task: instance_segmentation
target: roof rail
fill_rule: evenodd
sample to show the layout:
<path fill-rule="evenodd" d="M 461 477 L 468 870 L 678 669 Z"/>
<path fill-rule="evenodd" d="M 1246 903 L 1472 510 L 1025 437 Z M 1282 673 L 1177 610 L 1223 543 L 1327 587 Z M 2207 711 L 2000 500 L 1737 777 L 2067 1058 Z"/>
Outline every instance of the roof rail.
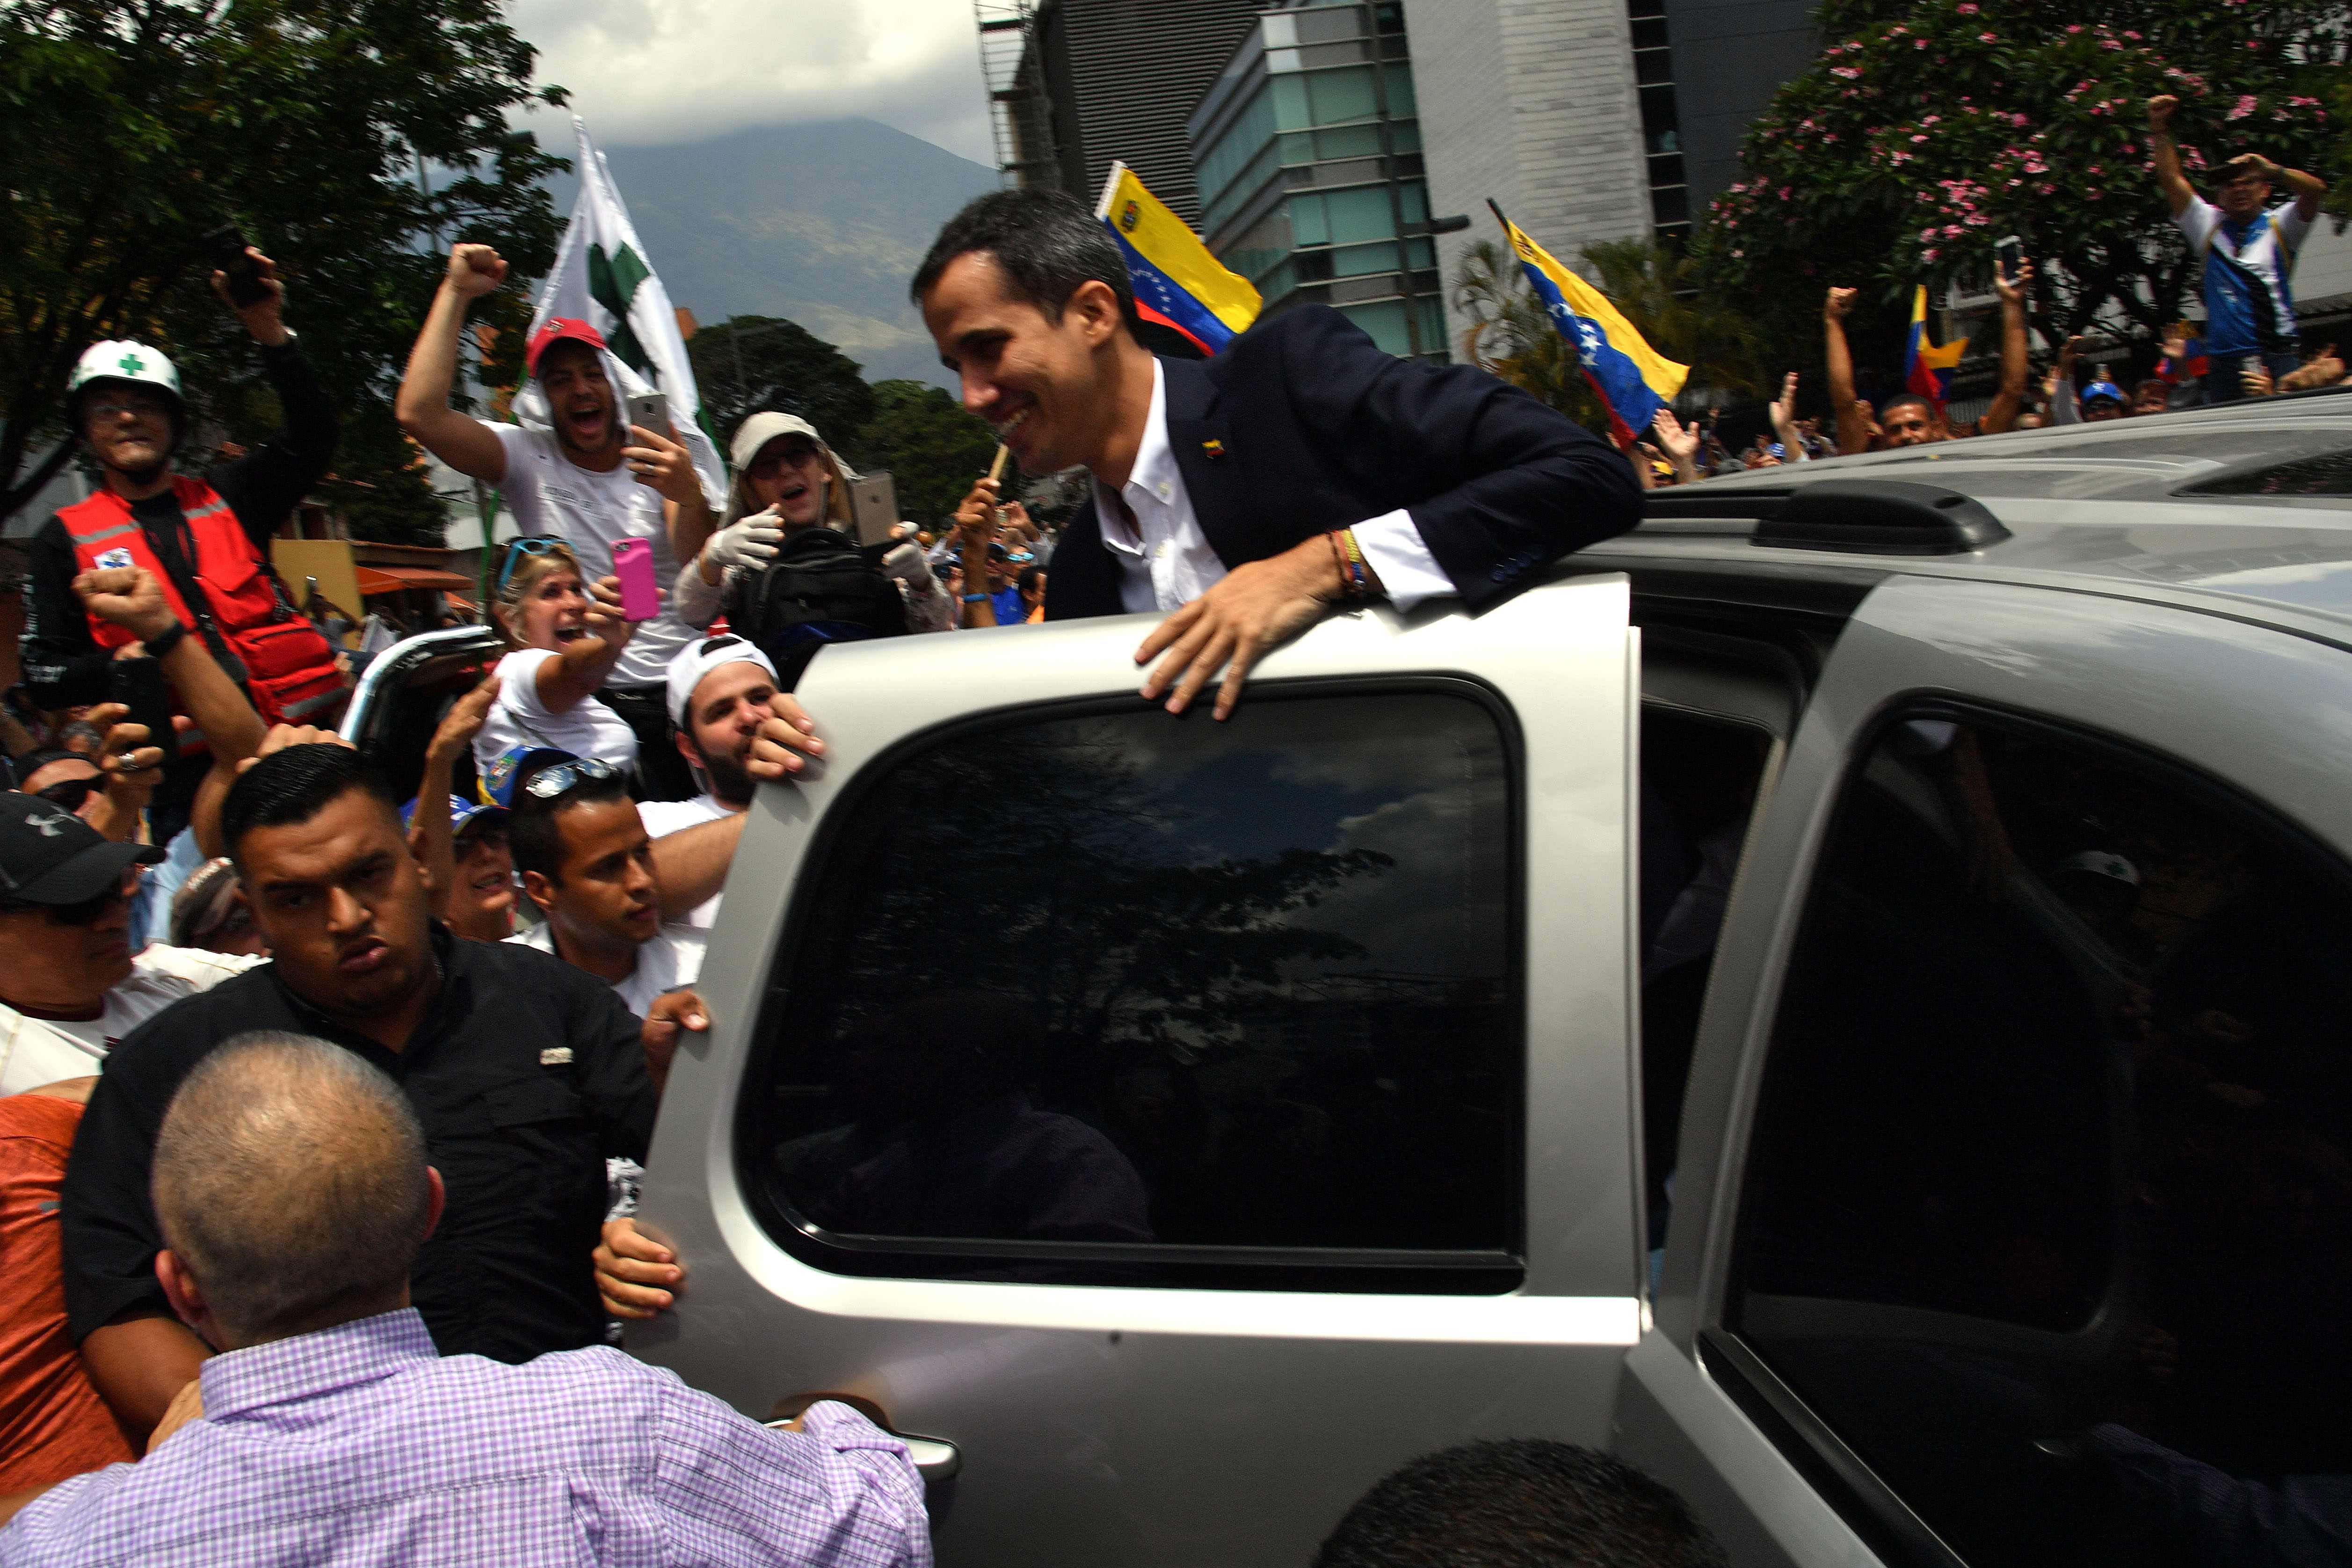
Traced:
<path fill-rule="evenodd" d="M 1915 481 L 1857 477 L 1830 479 L 1782 489 L 1727 489 L 1711 495 L 1702 487 L 1647 492 L 1644 516 L 1654 519 L 1751 521 L 1757 523 L 1749 542 L 1758 546 L 1868 554 L 1929 555 L 1964 552 L 1982 549 L 2011 537 L 2009 531 L 1979 500 L 1956 490 Z"/>

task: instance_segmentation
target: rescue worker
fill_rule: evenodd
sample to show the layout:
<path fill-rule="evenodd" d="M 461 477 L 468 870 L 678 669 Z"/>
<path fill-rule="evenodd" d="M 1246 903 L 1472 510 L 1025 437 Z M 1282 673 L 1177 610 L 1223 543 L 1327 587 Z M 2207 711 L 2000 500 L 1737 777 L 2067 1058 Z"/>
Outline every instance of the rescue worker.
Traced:
<path fill-rule="evenodd" d="M 326 474 L 336 446 L 339 420 L 281 315 L 285 290 L 269 258 L 247 247 L 260 297 L 248 305 L 234 304 L 224 272 L 212 274 L 213 287 L 260 346 L 260 361 L 284 411 L 285 428 L 248 454 L 196 475 L 175 471 L 173 458 L 188 435 L 186 408 L 174 364 L 152 346 L 123 339 L 97 343 L 80 357 L 68 384 L 68 418 L 99 467 L 101 482 L 95 494 L 43 522 L 29 544 L 31 597 L 22 645 L 24 678 L 35 705 L 51 710 L 109 700 L 109 664 L 134 635 L 88 612 L 72 586 L 79 574 L 112 567 L 142 567 L 157 577 L 178 624 L 145 646 L 159 658 L 183 637 L 196 636 L 269 722 L 321 724 L 332 721 L 348 688 L 326 639 L 294 605 L 270 564 L 269 541 L 298 503 Z M 200 734 L 184 735 L 149 807 L 153 842 L 163 844 L 186 825 L 191 800 L 211 761 Z"/>

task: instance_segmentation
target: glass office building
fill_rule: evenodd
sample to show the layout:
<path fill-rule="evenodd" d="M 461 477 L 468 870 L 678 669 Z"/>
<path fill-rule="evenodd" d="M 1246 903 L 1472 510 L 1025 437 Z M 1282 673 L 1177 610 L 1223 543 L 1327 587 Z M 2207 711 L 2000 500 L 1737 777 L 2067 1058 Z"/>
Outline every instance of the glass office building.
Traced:
<path fill-rule="evenodd" d="M 1432 238 L 1412 79 L 1401 0 L 1297 0 L 1265 12 L 1188 121 L 1203 237 L 1214 255 L 1257 287 L 1267 314 L 1307 301 L 1331 304 L 1350 316 L 1388 353 L 1442 361 L 1447 357 L 1442 288 Z"/>

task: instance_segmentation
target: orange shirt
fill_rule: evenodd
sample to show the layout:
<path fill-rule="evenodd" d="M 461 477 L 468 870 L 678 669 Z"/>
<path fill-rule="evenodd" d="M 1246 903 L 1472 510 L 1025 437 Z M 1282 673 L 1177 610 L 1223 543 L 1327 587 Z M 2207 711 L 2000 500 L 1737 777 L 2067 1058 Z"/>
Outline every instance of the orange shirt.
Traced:
<path fill-rule="evenodd" d="M 83 1107 L 69 1100 L 24 1092 L 0 1099 L 0 1496 L 138 1457 L 89 1379 L 68 1331 L 62 1291 L 61 1240 L 58 1209 L 59 1187 Z"/>

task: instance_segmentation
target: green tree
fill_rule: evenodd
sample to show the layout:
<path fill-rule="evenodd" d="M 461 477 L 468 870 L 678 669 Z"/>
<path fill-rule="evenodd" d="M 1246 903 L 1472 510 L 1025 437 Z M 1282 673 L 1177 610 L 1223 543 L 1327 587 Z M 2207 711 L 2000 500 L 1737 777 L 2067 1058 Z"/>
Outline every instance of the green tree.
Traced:
<path fill-rule="evenodd" d="M 422 486 L 403 480 L 415 453 L 384 435 L 391 392 L 442 268 L 441 240 L 461 236 L 496 244 L 522 278 L 546 270 L 562 228 L 540 180 L 560 164 L 507 123 L 509 113 L 532 102 L 562 103 L 561 89 L 530 87 L 534 52 L 507 24 L 498 0 L 18 0 L 0 8 L 0 159 L 11 194 L 0 215 L 0 516 L 18 509 L 69 453 L 35 466 L 28 456 L 61 431 L 67 374 L 90 342 L 131 335 L 158 343 L 180 363 L 194 416 L 241 441 L 267 435 L 271 416 L 251 343 L 209 292 L 207 233 L 230 223 L 279 263 L 289 287 L 288 314 L 352 431 L 336 464 L 341 479 L 373 488 L 399 515 L 377 514 L 391 532 L 437 531 L 440 517 Z M 518 285 L 482 312 L 491 324 L 520 329 L 530 307 Z M 511 384 L 518 365 L 494 368 L 494 384 Z M 508 331 L 500 342 L 519 353 L 521 332 Z"/>
<path fill-rule="evenodd" d="M 1757 331 L 1746 313 L 1723 308 L 1699 293 L 1691 260 L 1651 240 L 1631 239 L 1588 244 L 1580 253 L 1597 286 L 1655 350 L 1691 369 L 1682 402 L 1727 402 L 1761 393 Z M 1474 319 L 1462 342 L 1464 356 L 1596 431 L 1608 431 L 1607 415 L 1580 367 L 1574 347 L 1559 333 L 1508 248 L 1492 241 L 1480 241 L 1466 249 L 1454 279 L 1454 302 Z"/>
<path fill-rule="evenodd" d="M 1818 14 L 1826 50 L 1750 127 L 1743 154 L 1746 175 L 1716 201 L 1694 254 L 1717 297 L 1749 302 L 1783 352 L 1818 356 L 1820 305 L 1829 284 L 1859 286 L 1876 320 L 1864 321 L 1857 355 L 1877 360 L 1896 353 L 1915 283 L 1989 276 L 1996 240 L 2013 232 L 2037 264 L 2035 308 L 2046 334 L 2079 331 L 2109 310 L 2150 337 L 2179 314 L 2196 277 L 2154 178 L 2145 133 L 2145 100 L 2164 92 L 2182 99 L 2174 127 L 2193 179 L 2242 152 L 2260 151 L 2282 163 L 2312 168 L 2333 132 L 2321 100 L 2340 80 L 2347 50 L 2341 9 L 2330 0 L 2119 0 L 2092 15 L 2072 0 L 1827 0 Z"/>
<path fill-rule="evenodd" d="M 875 415 L 845 453 L 862 470 L 887 469 L 893 474 L 900 515 L 926 528 L 938 528 L 990 466 L 997 445 L 994 432 L 945 390 L 909 380 L 885 380 L 873 388 Z M 1013 495 L 1015 476 L 1007 471 L 1003 494 Z"/>
<path fill-rule="evenodd" d="M 753 315 L 735 317 L 698 330 L 688 345 L 689 357 L 712 430 L 724 447 L 741 421 L 754 412 L 777 411 L 808 419 L 831 444 L 845 442 L 875 416 L 875 394 L 863 378 L 860 366 L 832 345 L 789 320 Z"/>

